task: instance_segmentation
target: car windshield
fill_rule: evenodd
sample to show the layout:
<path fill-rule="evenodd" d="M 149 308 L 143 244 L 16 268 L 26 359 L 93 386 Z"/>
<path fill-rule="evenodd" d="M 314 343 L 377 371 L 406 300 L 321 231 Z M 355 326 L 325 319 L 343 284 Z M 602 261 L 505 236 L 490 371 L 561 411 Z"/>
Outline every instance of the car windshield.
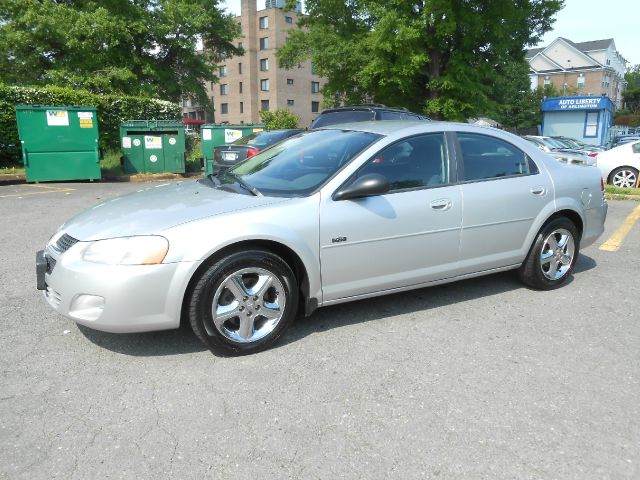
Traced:
<path fill-rule="evenodd" d="M 375 112 L 368 110 L 358 110 L 354 111 L 346 110 L 344 111 L 329 112 L 324 113 L 313 122 L 311 128 L 316 128 L 345 123 L 366 121 L 375 119 Z"/>
<path fill-rule="evenodd" d="M 237 140 L 232 143 L 235 145 L 267 145 L 275 142 L 279 140 L 285 136 L 287 132 L 277 131 L 265 131 L 261 132 L 257 132 L 244 136 Z"/>
<path fill-rule="evenodd" d="M 380 138 L 380 135 L 366 132 L 338 130 L 333 129 L 309 131 L 288 139 L 238 164 L 227 172 L 220 175 L 219 180 L 223 183 L 231 183 L 238 180 L 256 189 L 263 195 L 284 196 L 302 196 L 313 192 L 318 188 L 360 152 Z"/>

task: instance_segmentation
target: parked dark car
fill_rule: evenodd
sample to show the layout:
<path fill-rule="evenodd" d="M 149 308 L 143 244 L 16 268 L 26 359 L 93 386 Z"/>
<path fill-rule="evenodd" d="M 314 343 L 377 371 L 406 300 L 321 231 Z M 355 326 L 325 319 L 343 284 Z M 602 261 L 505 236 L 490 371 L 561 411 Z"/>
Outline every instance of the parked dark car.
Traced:
<path fill-rule="evenodd" d="M 332 108 L 323 110 L 313 121 L 310 126 L 311 129 L 339 124 L 375 120 L 401 120 L 420 121 L 418 120 L 430 121 L 429 117 L 411 112 L 405 109 L 390 107 L 379 104 L 366 104 L 362 105 L 351 105 Z"/>
<path fill-rule="evenodd" d="M 230 144 L 222 145 L 214 148 L 213 156 L 214 164 L 214 171 L 218 172 L 226 169 L 236 164 L 285 139 L 301 132 L 301 129 L 290 129 L 288 130 L 268 130 L 259 132 L 255 132 L 244 136 Z"/>

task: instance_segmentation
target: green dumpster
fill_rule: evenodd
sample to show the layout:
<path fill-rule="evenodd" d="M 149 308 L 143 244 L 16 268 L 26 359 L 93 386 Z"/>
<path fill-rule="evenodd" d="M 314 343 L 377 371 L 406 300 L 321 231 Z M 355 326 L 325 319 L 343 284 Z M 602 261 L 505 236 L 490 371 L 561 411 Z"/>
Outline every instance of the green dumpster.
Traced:
<path fill-rule="evenodd" d="M 226 124 L 206 124 L 201 126 L 200 132 L 201 136 L 201 145 L 205 166 L 205 175 L 210 175 L 213 171 L 213 151 L 214 147 L 230 143 L 244 136 L 254 132 L 258 132 L 264 130 L 264 125 L 260 124 L 238 124 L 234 125 Z"/>
<path fill-rule="evenodd" d="M 183 122 L 172 120 L 131 120 L 121 124 L 120 130 L 121 148 L 124 155 L 123 165 L 125 173 L 185 173 L 185 131 Z"/>
<path fill-rule="evenodd" d="M 89 180 L 102 179 L 99 161 L 98 130 L 96 109 L 92 107 L 72 106 L 16 106 L 16 114 L 19 137 L 21 142 L 26 178 L 27 182 L 75 180 Z"/>

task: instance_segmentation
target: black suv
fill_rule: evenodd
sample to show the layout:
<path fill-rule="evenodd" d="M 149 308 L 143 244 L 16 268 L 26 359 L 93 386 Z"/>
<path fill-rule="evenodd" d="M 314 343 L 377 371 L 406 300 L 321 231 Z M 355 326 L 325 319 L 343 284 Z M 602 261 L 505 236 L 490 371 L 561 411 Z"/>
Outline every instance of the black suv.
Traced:
<path fill-rule="evenodd" d="M 363 105 L 351 105 L 332 108 L 323 110 L 313 121 L 310 126 L 310 129 L 338 124 L 375 120 L 400 120 L 427 121 L 431 118 L 419 114 L 413 113 L 401 108 L 388 107 L 378 104 L 365 104 Z"/>

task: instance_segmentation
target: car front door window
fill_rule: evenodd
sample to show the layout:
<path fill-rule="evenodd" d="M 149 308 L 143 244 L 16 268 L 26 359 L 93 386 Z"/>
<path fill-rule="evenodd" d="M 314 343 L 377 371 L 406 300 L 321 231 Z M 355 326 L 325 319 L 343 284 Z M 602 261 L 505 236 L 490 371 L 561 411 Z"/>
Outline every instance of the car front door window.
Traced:
<path fill-rule="evenodd" d="M 444 134 L 430 134 L 411 137 L 388 147 L 380 152 L 359 170 L 357 176 L 375 173 L 383 175 L 388 179 L 391 192 L 399 191 L 407 189 L 430 187 L 447 184 L 449 180 L 447 158 L 447 149 Z"/>

